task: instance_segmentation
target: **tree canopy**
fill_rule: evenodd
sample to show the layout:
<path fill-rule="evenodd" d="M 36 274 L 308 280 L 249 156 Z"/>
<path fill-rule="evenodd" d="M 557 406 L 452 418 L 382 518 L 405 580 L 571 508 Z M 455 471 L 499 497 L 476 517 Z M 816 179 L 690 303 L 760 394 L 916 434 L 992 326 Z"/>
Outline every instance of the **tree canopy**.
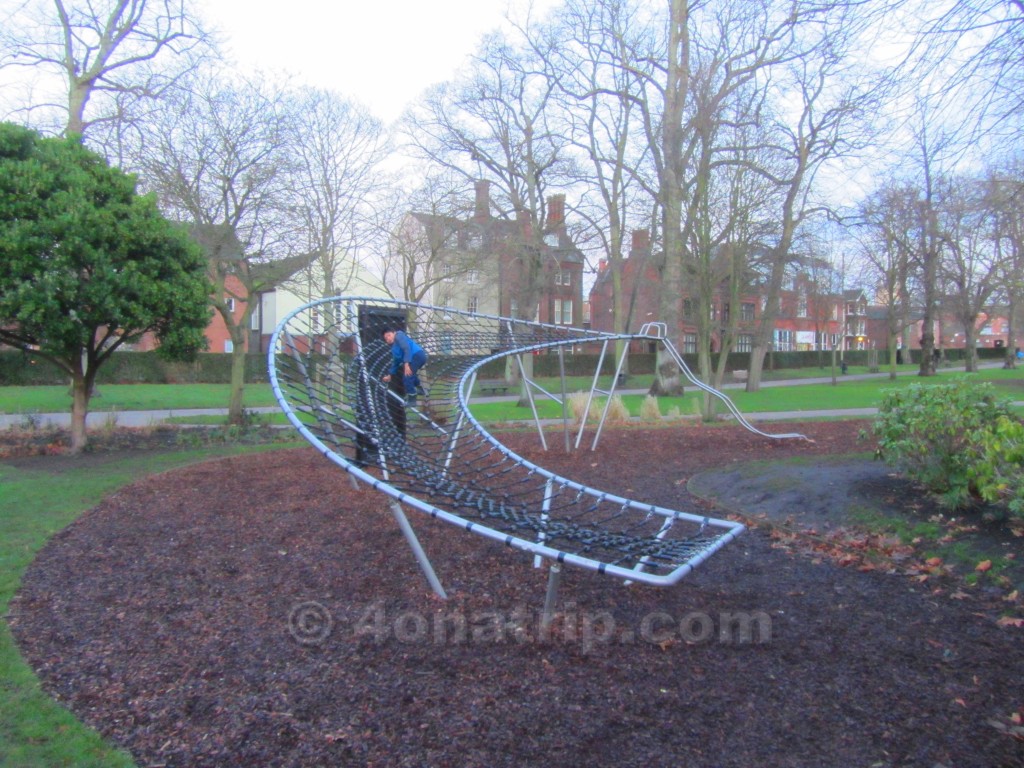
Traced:
<path fill-rule="evenodd" d="M 80 145 L 74 138 L 43 138 L 27 128 L 0 123 L 0 342 L 44 356 L 67 371 L 74 385 L 73 443 L 84 442 L 85 413 L 97 369 L 119 346 L 139 340 L 147 331 L 156 335 L 162 353 L 173 358 L 189 358 L 205 346 L 204 330 L 210 317 L 208 283 L 203 254 L 184 228 L 163 218 L 152 196 L 138 196 L 134 177 L 110 166 L 103 158 Z"/>

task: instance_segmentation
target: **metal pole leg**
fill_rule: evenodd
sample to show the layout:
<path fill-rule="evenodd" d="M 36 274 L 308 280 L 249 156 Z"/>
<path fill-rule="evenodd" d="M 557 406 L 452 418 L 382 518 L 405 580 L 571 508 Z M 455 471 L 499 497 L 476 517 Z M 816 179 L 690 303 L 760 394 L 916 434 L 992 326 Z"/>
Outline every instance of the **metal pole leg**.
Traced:
<path fill-rule="evenodd" d="M 434 593 L 443 599 L 447 599 L 446 593 L 439 581 L 430 562 L 418 540 L 400 505 L 397 501 L 392 501 L 390 505 L 391 510 L 416 558 Z"/>
<path fill-rule="evenodd" d="M 552 620 L 555 606 L 557 602 L 559 588 L 562 576 L 562 567 L 560 563 L 554 562 L 549 569 L 549 576 L 547 589 L 541 624 L 541 629 L 546 631 Z"/>

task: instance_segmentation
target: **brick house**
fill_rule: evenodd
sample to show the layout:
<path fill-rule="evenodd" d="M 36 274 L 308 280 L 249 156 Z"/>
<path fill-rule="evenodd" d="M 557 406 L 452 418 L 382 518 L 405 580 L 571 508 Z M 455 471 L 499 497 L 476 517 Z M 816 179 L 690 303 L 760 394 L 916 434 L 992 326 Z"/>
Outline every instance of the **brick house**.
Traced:
<path fill-rule="evenodd" d="M 840 343 L 843 309 L 840 297 L 815 288 L 815 282 L 806 272 L 798 272 L 785 283 L 780 295 L 773 336 L 775 349 L 783 351 L 814 349 L 830 349 L 832 344 Z M 644 230 L 634 230 L 629 255 L 622 263 L 621 288 L 628 319 L 628 331 L 637 332 L 646 322 L 657 321 L 660 313 L 660 254 L 652 254 L 649 234 Z M 734 352 L 748 352 L 752 350 L 755 331 L 765 308 L 765 299 L 759 290 L 757 281 L 751 281 L 752 285 L 740 298 L 738 307 L 732 306 L 725 283 L 712 299 L 712 351 L 717 351 L 730 320 L 736 320 Z M 612 277 L 610 264 L 602 260 L 590 297 L 592 326 L 595 330 L 612 331 Z M 679 299 L 678 316 L 680 320 L 675 332 L 683 353 L 697 352 L 696 296 L 684 290 Z"/>
<path fill-rule="evenodd" d="M 553 195 L 547 198 L 547 223 L 539 238 L 534 237 L 530 216 L 522 214 L 513 220 L 494 217 L 491 211 L 490 182 L 476 181 L 474 212 L 465 218 L 413 212 L 410 218 L 441 246 L 430 264 L 432 284 L 428 300 L 432 305 L 505 317 L 530 316 L 542 322 L 578 326 L 583 322 L 583 254 L 574 244 L 565 227 L 565 195 Z M 519 305 L 528 270 L 535 259 L 540 266 L 540 294 L 538 306 L 531 311 Z M 540 250 L 535 256 L 529 253 L 533 247 Z"/>

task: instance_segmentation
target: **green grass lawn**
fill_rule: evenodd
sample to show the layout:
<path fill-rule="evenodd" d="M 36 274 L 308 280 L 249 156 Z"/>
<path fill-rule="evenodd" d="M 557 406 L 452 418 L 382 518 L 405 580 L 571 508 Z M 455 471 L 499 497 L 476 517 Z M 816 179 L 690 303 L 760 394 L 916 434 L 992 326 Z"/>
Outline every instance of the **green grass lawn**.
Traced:
<path fill-rule="evenodd" d="M 913 375 L 900 376 L 894 381 L 884 374 L 870 379 L 855 379 L 853 369 L 848 376 L 838 376 L 836 385 L 810 383 L 791 386 L 765 386 L 757 393 L 747 393 L 741 389 L 729 388 L 726 393 L 743 412 L 798 411 L 876 407 L 884 390 L 920 382 L 937 382 L 964 375 L 962 369 L 941 369 L 938 376 L 925 380 Z M 224 408 L 228 402 L 229 388 L 226 384 L 192 384 L 170 385 L 135 384 L 131 385 L 103 385 L 90 404 L 90 412 L 141 410 Z M 21 414 L 70 411 L 68 388 L 61 386 L 0 387 L 0 413 Z M 1002 394 L 1017 400 L 1024 399 L 1024 391 L 1009 382 L 1024 380 L 1024 367 L 1013 370 L 990 368 L 971 375 L 979 381 L 991 381 Z M 530 417 L 530 411 L 505 401 L 478 403 L 473 409 L 478 418 L 491 421 L 504 421 Z M 700 396 L 691 384 L 682 398 L 659 398 L 659 405 L 664 415 L 676 407 L 681 414 L 698 414 Z M 268 384 L 251 384 L 245 388 L 245 408 L 275 406 L 276 402 Z M 776 371 L 764 381 L 818 378 L 829 373 L 814 368 L 795 371 Z M 562 409 L 554 402 L 542 397 L 538 399 L 538 410 L 542 418 L 559 418 Z M 568 393 L 589 389 L 590 378 L 569 376 L 565 385 Z M 651 376 L 633 376 L 626 381 L 625 389 L 644 390 L 650 386 Z M 644 395 L 623 395 L 624 403 L 633 415 L 638 415 Z M 550 392 L 561 392 L 561 383 L 556 379 L 542 379 L 537 382 Z M 598 386 L 610 389 L 610 377 L 602 377 Z M 196 419 L 184 418 L 177 421 L 194 423 Z M 906 370 L 916 370 L 911 366 L 902 366 Z"/>
<path fill-rule="evenodd" d="M 230 389 L 229 384 L 129 384 L 125 385 L 100 385 L 90 402 L 90 412 L 108 411 L 185 409 L 202 408 L 226 408 L 229 401 Z M 0 386 L 0 413 L 15 414 L 23 413 L 68 412 L 71 408 L 71 399 L 68 386 Z M 248 408 L 276 405 L 270 385 L 250 384 L 245 387 L 244 405 Z"/>
<path fill-rule="evenodd" d="M 961 370 L 942 370 L 936 377 L 923 380 L 916 376 L 901 376 L 894 380 L 884 376 L 870 379 L 853 379 L 849 377 L 839 377 L 836 384 L 803 384 L 791 386 L 767 386 L 754 393 L 748 393 L 740 389 L 730 389 L 725 392 L 743 413 L 794 411 L 807 411 L 877 407 L 885 391 L 918 383 L 937 383 L 967 375 Z M 472 411 L 480 421 L 498 422 L 533 418 L 529 409 L 504 400 L 473 404 Z M 1000 394 L 1016 400 L 1024 400 L 1024 390 L 1011 383 L 1024 381 L 1024 370 L 987 369 L 971 375 L 972 380 L 992 382 Z M 682 397 L 661 397 L 658 401 L 661 414 L 666 415 L 676 408 L 681 415 L 696 415 L 700 413 L 700 401 L 703 396 L 691 384 Z M 561 405 L 546 398 L 537 398 L 537 410 L 541 418 L 561 418 Z M 645 396 L 637 394 L 622 395 L 623 403 L 633 416 L 638 416 Z M 725 405 L 720 405 L 719 412 L 725 412 Z"/>
<path fill-rule="evenodd" d="M 16 468 L 0 461 L 0 615 L 4 615 L 26 568 L 48 539 L 111 492 L 143 476 L 211 458 L 268 448 L 268 446 L 221 446 L 201 450 L 122 457 L 99 470 L 93 466 L 63 470 L 59 474 L 40 469 Z M 22 659 L 5 622 L 0 622 L 0 766 L 24 768 L 53 768 L 64 766 L 79 768 L 112 768 L 133 766 L 130 756 L 111 746 L 43 692 L 36 677 Z"/>

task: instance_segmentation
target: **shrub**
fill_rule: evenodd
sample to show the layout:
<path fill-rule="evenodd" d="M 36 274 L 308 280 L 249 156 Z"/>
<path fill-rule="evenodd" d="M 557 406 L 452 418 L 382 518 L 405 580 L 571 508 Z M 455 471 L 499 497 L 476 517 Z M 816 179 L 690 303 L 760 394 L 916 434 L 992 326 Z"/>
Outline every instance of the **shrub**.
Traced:
<path fill-rule="evenodd" d="M 1024 519 L 1024 423 L 1006 416 L 1000 416 L 992 428 L 982 432 L 969 453 L 970 462 L 968 476 L 981 498 L 990 503 L 1005 504 L 1012 515 Z"/>
<path fill-rule="evenodd" d="M 630 421 L 631 416 L 620 395 L 612 395 L 606 418 L 607 423 L 616 424 L 624 424 Z"/>
<path fill-rule="evenodd" d="M 584 411 L 587 407 L 587 402 L 589 398 L 588 394 L 583 392 L 575 392 L 570 394 L 568 402 L 570 418 L 578 424 L 584 421 Z M 585 415 L 587 421 L 597 421 L 600 417 L 600 411 L 596 399 L 590 402 L 589 410 Z"/>
<path fill-rule="evenodd" d="M 656 397 L 648 394 L 642 402 L 640 412 L 640 417 L 643 422 L 652 422 L 657 423 L 661 421 L 662 417 L 658 400 Z"/>
<path fill-rule="evenodd" d="M 614 395 L 608 408 L 606 416 L 606 424 L 627 423 L 630 419 L 630 413 L 619 395 Z M 570 395 L 568 401 L 570 418 L 577 424 L 581 423 L 589 395 L 583 392 L 575 392 Z M 587 422 L 598 422 L 605 406 L 605 398 L 593 398 L 590 403 L 590 408 L 586 415 Z"/>
<path fill-rule="evenodd" d="M 887 462 L 936 494 L 949 506 L 963 506 L 975 490 L 972 483 L 972 456 L 978 455 L 974 448 L 994 427 L 1000 418 L 1010 416 L 1008 403 L 995 397 L 991 384 L 972 384 L 966 379 L 959 379 L 949 383 L 936 385 L 914 384 L 904 389 L 889 391 L 884 396 L 872 429 L 879 440 L 879 452 Z"/>

